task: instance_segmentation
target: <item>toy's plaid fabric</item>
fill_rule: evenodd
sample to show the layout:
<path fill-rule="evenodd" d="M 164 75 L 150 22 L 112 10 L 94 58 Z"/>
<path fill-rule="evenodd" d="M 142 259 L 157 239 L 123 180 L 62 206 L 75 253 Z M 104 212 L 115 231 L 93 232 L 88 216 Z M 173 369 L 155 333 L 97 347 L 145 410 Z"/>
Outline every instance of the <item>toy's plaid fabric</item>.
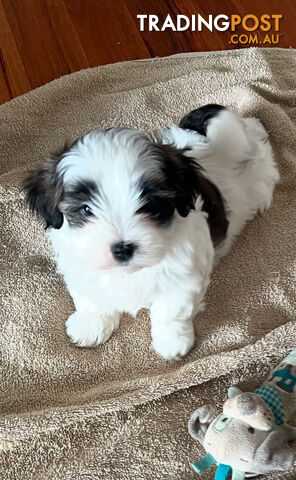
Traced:
<path fill-rule="evenodd" d="M 279 426 L 285 423 L 286 418 L 284 405 L 280 395 L 279 394 L 276 387 L 272 386 L 262 386 L 253 392 L 260 396 L 263 401 L 269 406 L 273 413 L 275 420 L 275 425 Z"/>

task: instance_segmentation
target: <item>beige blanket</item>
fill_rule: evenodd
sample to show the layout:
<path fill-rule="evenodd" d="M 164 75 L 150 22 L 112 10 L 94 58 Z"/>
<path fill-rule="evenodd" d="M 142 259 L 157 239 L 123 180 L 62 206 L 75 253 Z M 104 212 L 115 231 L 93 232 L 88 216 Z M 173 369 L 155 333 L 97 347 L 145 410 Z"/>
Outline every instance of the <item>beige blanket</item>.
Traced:
<path fill-rule="evenodd" d="M 0 478 L 29 480 L 160 479 L 181 480 L 198 478 L 188 464 L 203 455 L 202 449 L 187 434 L 187 420 L 194 407 L 209 401 L 220 407 L 228 384 L 244 381 L 255 388 L 269 371 L 296 343 L 295 308 L 296 274 L 296 197 L 295 193 L 296 151 L 296 50 L 250 49 L 117 64 L 85 70 L 57 80 L 0 107 L 0 174 L 1 280 L 0 287 L 1 309 L 0 354 L 1 358 L 0 399 L 1 410 L 0 429 Z M 136 319 L 126 316 L 108 343 L 93 349 L 81 349 L 71 345 L 65 333 L 64 322 L 73 309 L 72 302 L 50 256 L 42 224 L 28 214 L 19 187 L 25 170 L 38 162 L 48 152 L 94 128 L 123 125 L 150 131 L 178 121 L 187 111 L 210 101 L 231 106 L 245 116 L 258 116 L 268 130 L 283 180 L 276 189 L 272 208 L 264 215 L 249 223 L 229 254 L 215 270 L 207 296 L 207 308 L 195 321 L 197 340 L 193 351 L 181 362 L 165 362 L 152 350 L 148 312 L 140 311 Z M 296 471 L 268 477 L 290 479 L 296 477 Z M 204 479 L 215 478 L 212 471 L 203 475 Z"/>

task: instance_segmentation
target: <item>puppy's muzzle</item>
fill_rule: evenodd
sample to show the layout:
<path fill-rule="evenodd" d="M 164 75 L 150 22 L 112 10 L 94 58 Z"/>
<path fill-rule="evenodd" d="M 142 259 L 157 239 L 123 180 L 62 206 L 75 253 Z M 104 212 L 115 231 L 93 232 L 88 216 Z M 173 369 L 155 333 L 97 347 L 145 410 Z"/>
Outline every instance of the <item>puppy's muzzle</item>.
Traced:
<path fill-rule="evenodd" d="M 133 257 L 136 246 L 132 243 L 119 242 L 114 244 L 111 247 L 111 251 L 113 256 L 115 260 L 121 263 L 125 263 L 127 262 Z"/>

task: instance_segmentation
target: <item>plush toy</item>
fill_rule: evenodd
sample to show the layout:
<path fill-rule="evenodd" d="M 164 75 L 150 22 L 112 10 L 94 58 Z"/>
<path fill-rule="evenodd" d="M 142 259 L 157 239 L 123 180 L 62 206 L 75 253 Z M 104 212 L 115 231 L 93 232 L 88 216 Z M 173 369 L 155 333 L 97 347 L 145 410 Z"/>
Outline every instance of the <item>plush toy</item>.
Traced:
<path fill-rule="evenodd" d="M 236 387 L 231 387 L 228 391 L 228 397 L 223 406 L 223 413 L 215 417 L 213 410 L 210 406 L 204 406 L 197 409 L 192 415 L 189 421 L 189 432 L 191 436 L 202 444 L 208 454 L 192 465 L 196 472 L 200 473 L 213 465 L 218 464 L 215 480 L 224 480 L 230 478 L 238 480 L 275 471 L 286 470 L 292 467 L 296 452 L 287 443 L 296 439 L 296 429 L 286 423 L 296 410 L 296 347 L 271 374 L 270 378 L 252 393 L 248 392 L 243 393 Z"/>

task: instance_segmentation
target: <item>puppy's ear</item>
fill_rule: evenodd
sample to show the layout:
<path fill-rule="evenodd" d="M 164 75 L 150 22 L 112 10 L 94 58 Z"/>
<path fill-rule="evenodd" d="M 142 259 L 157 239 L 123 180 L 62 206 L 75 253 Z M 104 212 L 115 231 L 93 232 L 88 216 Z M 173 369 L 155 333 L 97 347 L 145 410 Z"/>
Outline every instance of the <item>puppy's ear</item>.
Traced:
<path fill-rule="evenodd" d="M 225 209 L 224 200 L 217 186 L 207 179 L 202 168 L 196 160 L 184 154 L 186 150 L 179 150 L 172 146 L 168 145 L 157 145 L 162 154 L 163 171 L 166 177 L 167 184 L 170 190 L 174 192 L 175 200 L 175 208 L 181 216 L 186 217 L 190 211 L 195 209 L 195 203 L 198 195 L 202 195 L 203 205 L 202 209 L 208 214 L 208 222 L 213 243 L 216 245 L 225 238 L 228 226 Z"/>
<path fill-rule="evenodd" d="M 184 156 L 184 150 L 179 150 L 170 145 L 157 145 L 162 158 L 162 171 L 165 176 L 165 180 L 170 192 L 172 192 L 176 210 L 182 217 L 186 217 L 195 207 L 195 202 L 199 192 L 198 181 L 198 173 L 197 175 L 198 166 L 191 158 Z"/>
<path fill-rule="evenodd" d="M 58 206 L 62 196 L 63 190 L 63 184 L 61 176 L 58 175 L 57 171 L 57 167 L 60 160 L 60 154 L 52 155 L 42 164 L 36 167 L 36 169 L 29 171 L 23 183 L 23 186 L 26 193 L 26 201 L 31 211 L 44 218 L 47 227 L 52 227 L 57 229 L 61 228 L 63 221 L 63 214 L 59 211 Z"/>

